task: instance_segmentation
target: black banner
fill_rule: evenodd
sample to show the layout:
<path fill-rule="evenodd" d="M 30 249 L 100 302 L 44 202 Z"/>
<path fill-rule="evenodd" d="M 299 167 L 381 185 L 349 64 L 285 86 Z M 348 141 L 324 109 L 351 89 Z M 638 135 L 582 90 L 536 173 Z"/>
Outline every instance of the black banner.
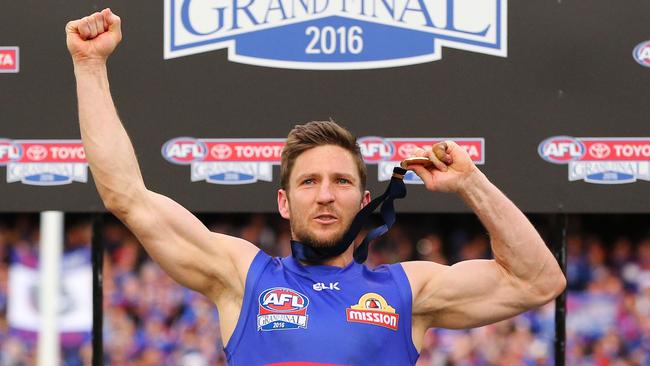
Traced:
<path fill-rule="evenodd" d="M 466 141 L 482 171 L 526 212 L 648 212 L 650 205 L 650 87 L 649 1 L 577 1 L 511 2 L 495 0 L 483 2 L 397 0 L 392 3 L 367 1 L 368 8 L 352 8 L 356 2 L 310 0 L 300 12 L 298 0 L 243 2 L 169 0 L 158 2 L 111 1 L 110 8 L 122 18 L 124 39 L 109 62 L 111 88 L 120 115 L 135 145 L 147 187 L 169 196 L 195 212 L 270 212 L 276 210 L 276 191 L 279 185 L 278 148 L 289 129 L 297 123 L 333 118 L 359 136 L 369 164 L 369 190 L 379 195 L 387 184 L 379 174 L 409 149 L 409 143 L 424 145 L 445 137 Z M 72 1 L 51 4 L 29 0 L 3 3 L 0 13 L 0 171 L 1 211 L 10 212 L 55 209 L 67 211 L 99 211 L 103 209 L 79 149 L 74 74 L 65 43 L 65 22 L 102 9 L 108 3 Z M 454 195 L 433 194 L 416 184 L 408 186 L 409 196 L 396 206 L 400 212 L 463 212 L 468 210 Z"/>

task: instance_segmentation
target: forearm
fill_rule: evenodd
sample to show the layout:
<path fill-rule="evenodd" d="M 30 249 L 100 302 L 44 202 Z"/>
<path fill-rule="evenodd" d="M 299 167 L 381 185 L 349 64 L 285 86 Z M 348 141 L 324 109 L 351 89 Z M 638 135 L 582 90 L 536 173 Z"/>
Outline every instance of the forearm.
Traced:
<path fill-rule="evenodd" d="M 529 285 L 545 291 L 555 291 L 563 281 L 562 274 L 555 259 L 536 230 L 526 217 L 513 203 L 478 170 L 465 181 L 459 193 L 465 202 L 472 208 L 490 234 L 492 249 L 496 262 L 500 265 L 511 275 Z"/>
<path fill-rule="evenodd" d="M 118 116 L 111 96 L 105 63 L 95 63 L 91 64 L 75 64 L 75 74 L 77 82 L 77 90 L 81 136 L 89 165 L 98 191 L 105 205 L 110 209 L 122 210 L 126 204 L 138 193 L 144 191 L 144 185 L 133 148 L 129 138 Z"/>

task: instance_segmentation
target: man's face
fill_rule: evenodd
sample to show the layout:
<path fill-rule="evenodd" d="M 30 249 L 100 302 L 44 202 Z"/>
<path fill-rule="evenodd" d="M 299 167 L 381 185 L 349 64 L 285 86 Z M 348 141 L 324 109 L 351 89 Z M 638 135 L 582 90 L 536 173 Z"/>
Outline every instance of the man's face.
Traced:
<path fill-rule="evenodd" d="M 294 239 L 315 247 L 322 247 L 335 245 L 346 232 L 357 212 L 370 201 L 370 193 L 361 191 L 359 174 L 352 154 L 339 146 L 331 145 L 324 145 L 307 150 L 296 158 L 289 180 L 289 192 L 281 189 L 278 193 L 278 206 L 282 217 L 289 219 L 292 233 Z"/>

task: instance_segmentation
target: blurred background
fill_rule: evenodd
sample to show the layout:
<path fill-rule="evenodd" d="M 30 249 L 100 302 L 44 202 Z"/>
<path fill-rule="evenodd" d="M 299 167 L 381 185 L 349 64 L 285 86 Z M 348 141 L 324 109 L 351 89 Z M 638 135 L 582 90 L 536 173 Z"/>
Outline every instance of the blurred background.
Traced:
<path fill-rule="evenodd" d="M 66 23 L 109 6 L 122 19 L 124 39 L 109 61 L 111 89 L 120 116 L 137 151 L 146 186 L 179 202 L 215 231 L 240 236 L 272 255 L 288 255 L 288 225 L 275 214 L 280 157 L 236 156 L 237 148 L 275 147 L 294 124 L 333 118 L 362 138 L 370 191 L 384 191 L 383 173 L 405 157 L 407 145 L 427 146 L 442 138 L 475 142 L 477 166 L 528 216 L 552 248 L 567 242 L 568 281 L 566 365 L 650 365 L 650 138 L 647 119 L 650 114 L 650 0 L 533 1 L 522 2 L 502 0 L 342 1 L 378 7 L 377 16 L 300 14 L 305 18 L 283 19 L 275 0 L 250 0 L 251 10 L 269 9 L 271 16 L 255 15 L 266 24 L 252 24 L 244 14 L 236 31 L 217 23 L 226 0 L 103 1 L 0 1 L 0 230 L 0 365 L 34 365 L 39 324 L 38 302 L 39 212 L 52 209 L 67 212 L 61 286 L 62 365 L 89 365 L 91 355 L 90 328 L 92 321 L 91 253 L 92 221 L 104 208 L 93 184 L 79 137 L 74 75 L 63 32 Z M 104 356 L 106 365 L 224 365 L 216 307 L 200 295 L 175 285 L 149 258 L 135 238 L 113 217 L 104 215 L 100 238 L 104 248 Z M 433 193 L 415 185 L 398 205 L 399 221 L 386 237 L 373 244 L 368 263 L 372 266 L 414 259 L 452 264 L 460 260 L 490 257 L 489 237 L 458 196 Z M 553 365 L 554 311 L 552 304 L 494 325 L 467 331 L 430 330 L 418 365 Z M 364 42 L 363 52 L 308 53 L 310 29 L 364 31 L 348 35 Z M 289 57 L 304 63 L 290 67 L 276 63 Z M 431 23 L 414 6 L 427 4 Z M 342 4 L 336 1 L 300 0 L 304 4 Z M 384 64 L 381 69 L 358 63 L 372 59 Z M 569 227 L 564 238 L 559 231 L 566 214 Z M 421 63 L 406 65 L 415 54 Z M 193 8 L 183 17 L 182 5 Z"/>
<path fill-rule="evenodd" d="M 567 346 L 566 365 L 650 365 L 650 224 L 650 215 L 570 215 L 566 238 L 568 253 Z M 225 365 L 216 307 L 206 298 L 173 282 L 147 255 L 138 242 L 122 224 L 107 214 L 103 219 L 101 238 L 105 250 L 104 275 L 104 359 L 106 365 Z M 553 365 L 554 315 L 554 302 L 500 323 L 470 330 L 430 329 L 427 334 L 418 365 Z M 489 238 L 482 226 L 473 215 L 462 214 L 440 215 L 403 214 L 388 234 L 373 244 L 368 262 L 370 266 L 412 260 L 423 260 L 449 264 L 465 259 L 490 258 Z M 37 262 L 39 233 L 38 214 L 5 214 L 0 217 L 0 364 L 9 366 L 30 365 L 35 363 L 36 333 L 27 328 L 11 308 L 11 281 L 21 281 L 19 267 L 34 268 Z M 290 253 L 288 223 L 276 215 L 260 214 L 201 215 L 201 219 L 211 230 L 241 237 L 254 243 L 271 255 L 285 256 Z M 66 214 L 66 224 L 62 296 L 65 300 L 60 313 L 89 312 L 80 308 L 91 290 L 89 275 L 85 284 L 66 286 L 66 272 L 89 273 L 93 216 L 85 214 Z M 62 332 L 62 365 L 90 365 L 91 348 L 89 331 Z M 554 238 L 552 216 L 531 214 L 530 219 L 551 247 L 558 244 Z M 25 303 L 34 306 L 33 297 Z"/>

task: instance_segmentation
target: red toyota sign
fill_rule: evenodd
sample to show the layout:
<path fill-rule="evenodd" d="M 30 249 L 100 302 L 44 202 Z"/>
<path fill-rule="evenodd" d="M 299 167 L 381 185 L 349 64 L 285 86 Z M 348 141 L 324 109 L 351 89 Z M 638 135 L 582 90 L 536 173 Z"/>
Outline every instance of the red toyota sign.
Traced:
<path fill-rule="evenodd" d="M 19 47 L 4 47 L 0 46 L 0 73 L 19 73 Z"/>

